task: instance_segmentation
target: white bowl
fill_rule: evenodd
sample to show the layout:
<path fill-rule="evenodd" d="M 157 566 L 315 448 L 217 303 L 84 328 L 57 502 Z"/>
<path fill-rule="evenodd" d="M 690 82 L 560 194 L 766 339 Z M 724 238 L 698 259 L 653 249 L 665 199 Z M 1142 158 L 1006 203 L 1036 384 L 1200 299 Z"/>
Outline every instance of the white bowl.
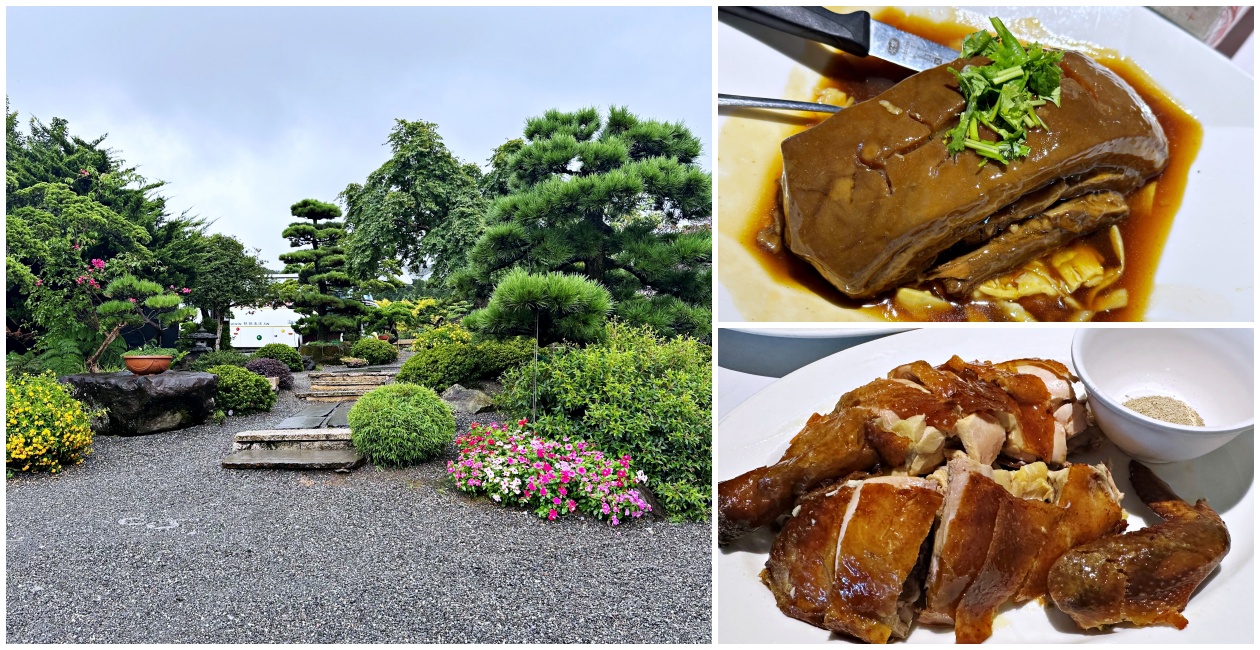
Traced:
<path fill-rule="evenodd" d="M 1118 447 L 1136 459 L 1154 464 L 1193 459 L 1211 452 L 1245 432 L 1251 436 L 1254 425 L 1253 404 L 1253 329 L 1161 328 L 1092 328 L 1077 330 L 1072 343 L 1072 363 L 1086 390 L 1098 426 Z M 1173 397 L 1193 407 L 1206 425 L 1201 427 L 1174 424 L 1147 417 L 1122 405 L 1130 399 L 1155 395 Z"/>

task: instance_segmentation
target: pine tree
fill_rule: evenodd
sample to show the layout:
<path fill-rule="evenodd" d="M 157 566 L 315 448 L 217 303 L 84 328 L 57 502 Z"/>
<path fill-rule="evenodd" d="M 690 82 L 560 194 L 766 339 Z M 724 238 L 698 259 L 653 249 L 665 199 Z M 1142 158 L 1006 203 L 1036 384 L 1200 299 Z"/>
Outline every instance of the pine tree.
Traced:
<path fill-rule="evenodd" d="M 485 231 L 469 254 L 469 266 L 452 276 L 451 282 L 461 293 L 483 304 L 509 269 L 522 268 L 531 273 L 558 272 L 583 275 L 608 287 L 615 301 L 615 312 L 622 320 L 651 326 L 664 333 L 687 333 L 706 337 L 711 327 L 711 176 L 695 164 L 701 145 L 683 124 L 639 119 L 624 108 L 613 108 L 604 122 L 596 109 L 590 108 L 570 113 L 553 110 L 526 122 L 524 143 L 509 155 L 509 194 L 496 200 L 487 214 Z"/>
<path fill-rule="evenodd" d="M 305 315 L 295 325 L 295 329 L 309 340 L 336 341 L 340 334 L 357 330 L 358 318 L 368 313 L 368 308 L 363 302 L 349 296 L 355 283 L 343 269 L 346 261 L 341 242 L 345 235 L 340 209 L 335 205 L 312 199 L 305 199 L 291 206 L 291 215 L 304 220 L 291 223 L 282 233 L 293 248 L 307 246 L 311 248 L 279 255 L 280 260 L 286 264 L 285 273 L 298 273 L 299 290 L 293 301 L 293 310 Z"/>

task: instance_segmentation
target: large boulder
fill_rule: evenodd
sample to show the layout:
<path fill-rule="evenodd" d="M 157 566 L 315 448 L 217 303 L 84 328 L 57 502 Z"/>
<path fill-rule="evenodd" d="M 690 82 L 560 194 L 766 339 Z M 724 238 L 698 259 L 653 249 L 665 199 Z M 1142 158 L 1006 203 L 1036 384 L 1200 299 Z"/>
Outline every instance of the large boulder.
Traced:
<path fill-rule="evenodd" d="M 479 390 L 466 388 L 458 384 L 454 384 L 441 394 L 441 399 L 447 403 L 454 411 L 469 413 L 479 413 L 492 410 L 493 406 L 493 399 L 486 393 Z"/>
<path fill-rule="evenodd" d="M 137 376 L 127 370 L 115 373 L 70 375 L 60 379 L 70 386 L 73 395 L 90 409 L 108 409 L 104 417 L 93 419 L 92 427 L 95 434 L 127 436 L 144 435 L 187 427 L 202 423 L 214 412 L 214 401 L 218 378 L 211 373 L 199 372 L 169 371 L 154 375 Z"/>

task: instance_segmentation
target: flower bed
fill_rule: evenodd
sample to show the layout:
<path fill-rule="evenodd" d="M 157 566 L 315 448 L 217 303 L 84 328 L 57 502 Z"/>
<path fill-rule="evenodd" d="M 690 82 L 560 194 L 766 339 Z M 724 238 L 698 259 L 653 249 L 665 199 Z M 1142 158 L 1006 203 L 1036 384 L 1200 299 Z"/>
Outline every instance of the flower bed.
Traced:
<path fill-rule="evenodd" d="M 528 421 L 521 419 L 514 428 L 504 424 L 481 425 L 473 422 L 470 432 L 456 438 L 460 459 L 448 462 L 448 473 L 452 475 L 458 490 L 475 494 L 486 494 L 497 503 L 523 506 L 550 520 L 579 511 L 600 519 L 608 519 L 615 527 L 625 518 L 637 518 L 652 510 L 639 491 L 631 486 L 646 481 L 644 473 L 631 474 L 629 455 L 611 459 L 585 442 L 569 440 L 551 441 L 533 435 L 524 428 Z"/>

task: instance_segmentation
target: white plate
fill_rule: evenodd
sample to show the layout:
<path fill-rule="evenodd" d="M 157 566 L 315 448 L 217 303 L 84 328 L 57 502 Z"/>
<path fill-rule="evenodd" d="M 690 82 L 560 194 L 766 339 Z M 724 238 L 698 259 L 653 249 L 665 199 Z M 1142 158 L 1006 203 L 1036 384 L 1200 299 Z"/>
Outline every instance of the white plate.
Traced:
<path fill-rule="evenodd" d="M 847 349 L 796 371 L 748 398 L 719 422 L 717 476 L 724 480 L 777 460 L 811 413 L 830 411 L 841 394 L 884 375 L 899 364 L 921 359 L 937 365 L 955 353 L 967 361 L 1036 357 L 1057 359 L 1070 365 L 1071 328 L 1028 328 L 946 329 L 936 328 L 905 333 Z M 1152 467 L 1187 501 L 1205 497 L 1224 519 L 1232 537 L 1232 548 L 1218 569 L 1200 588 L 1184 612 L 1190 624 L 1180 631 L 1170 627 L 1120 628 L 1108 633 L 1081 633 L 1063 613 L 1032 603 L 999 613 L 990 643 L 1012 642 L 1145 643 L 1249 642 L 1253 641 L 1254 507 L 1253 492 L 1254 460 L 1252 434 L 1246 433 L 1215 452 L 1193 461 Z M 846 639 L 783 615 L 758 576 L 766 561 L 771 535 L 763 531 L 718 554 L 718 642 L 811 643 Z M 1101 451 L 1071 459 L 1086 462 L 1110 461 L 1119 488 L 1127 495 L 1122 503 L 1129 516 L 1130 531 L 1159 521 L 1132 493 L 1127 472 L 1128 458 L 1108 443 Z M 953 643 L 953 628 L 916 626 L 909 637 L 910 642 Z"/>
<path fill-rule="evenodd" d="M 1204 129 L 1203 144 L 1191 169 L 1181 209 L 1174 221 L 1158 267 L 1145 319 L 1161 321 L 1251 321 L 1253 317 L 1253 144 L 1254 119 L 1253 80 L 1230 61 L 1152 11 L 1138 7 L 980 8 L 975 16 L 997 15 L 1010 23 L 1019 18 L 1034 17 L 1052 34 L 1100 45 L 1131 58 L 1200 121 Z M 740 321 L 823 321 L 862 320 L 865 316 L 837 306 L 808 291 L 775 283 L 735 237 L 750 210 L 747 189 L 755 184 L 730 179 L 738 169 L 756 169 L 762 179 L 779 160 L 779 145 L 788 127 L 767 123 L 756 125 L 755 147 L 732 147 L 727 127 L 750 128 L 729 123 L 755 121 L 722 116 L 719 120 L 718 319 L 724 323 Z M 821 77 L 797 62 L 806 45 L 802 39 L 780 38 L 775 49 L 722 21 L 718 29 L 719 58 L 718 91 L 733 94 L 804 99 Z"/>
<path fill-rule="evenodd" d="M 772 327 L 752 328 L 731 327 L 723 329 L 763 336 L 787 338 L 826 339 L 839 338 L 858 338 L 892 334 L 908 330 L 913 328 L 885 327 L 816 328 L 812 327 Z"/>

